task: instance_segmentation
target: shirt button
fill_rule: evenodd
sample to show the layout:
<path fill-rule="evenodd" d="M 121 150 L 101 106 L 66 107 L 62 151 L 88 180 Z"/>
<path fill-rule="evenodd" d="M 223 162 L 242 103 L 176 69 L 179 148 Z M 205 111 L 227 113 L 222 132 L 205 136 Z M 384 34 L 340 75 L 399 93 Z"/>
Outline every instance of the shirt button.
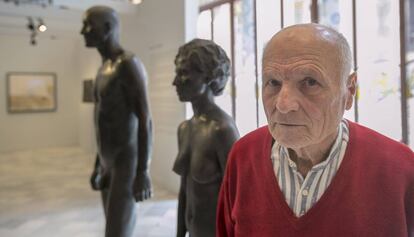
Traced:
<path fill-rule="evenodd" d="M 309 193 L 307 189 L 304 189 L 302 192 L 303 197 L 304 196 L 308 196 Z"/>

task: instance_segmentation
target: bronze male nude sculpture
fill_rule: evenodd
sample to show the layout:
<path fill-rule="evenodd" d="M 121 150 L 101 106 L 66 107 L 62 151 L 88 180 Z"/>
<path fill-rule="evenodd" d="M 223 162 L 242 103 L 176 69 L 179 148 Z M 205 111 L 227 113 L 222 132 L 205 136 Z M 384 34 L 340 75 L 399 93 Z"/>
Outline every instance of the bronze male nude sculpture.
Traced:
<path fill-rule="evenodd" d="M 177 237 L 184 237 L 188 231 L 191 237 L 215 237 L 216 208 L 218 195 L 226 163 L 228 153 L 234 142 L 238 139 L 239 135 L 234 120 L 214 103 L 214 96 L 220 95 L 223 91 L 230 73 L 230 62 L 224 50 L 213 42 L 206 40 L 196 39 L 180 47 L 175 59 L 176 75 L 173 84 L 176 88 L 180 101 L 191 103 L 194 113 L 192 118 L 181 123 L 178 129 L 178 141 L 179 151 L 173 169 L 181 178 L 181 183 L 179 195 L 177 230 Z"/>
<path fill-rule="evenodd" d="M 146 89 L 147 76 L 144 67 L 137 57 L 125 51 L 119 44 L 119 23 L 118 16 L 113 9 L 102 6 L 96 6 L 87 10 L 84 16 L 81 33 L 84 37 L 86 46 L 97 48 L 102 58 L 102 65 L 99 70 L 96 77 L 94 118 L 98 152 L 94 171 L 91 177 L 91 185 L 93 189 L 101 191 L 106 220 L 105 237 L 131 237 L 133 232 L 136 218 L 135 202 L 146 200 L 152 196 L 151 184 L 149 172 L 149 167 L 152 142 L 152 127 Z"/>

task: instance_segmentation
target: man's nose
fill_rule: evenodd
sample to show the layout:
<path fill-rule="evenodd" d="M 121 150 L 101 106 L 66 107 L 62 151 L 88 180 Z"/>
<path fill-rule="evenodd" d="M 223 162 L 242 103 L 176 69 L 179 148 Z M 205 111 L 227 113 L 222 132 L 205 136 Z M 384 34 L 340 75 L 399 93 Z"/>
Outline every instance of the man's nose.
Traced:
<path fill-rule="evenodd" d="M 282 113 L 286 113 L 293 112 L 297 111 L 299 109 L 298 96 L 294 88 L 290 88 L 289 86 L 282 86 L 281 90 L 279 92 L 276 97 L 275 105 L 278 111 Z"/>

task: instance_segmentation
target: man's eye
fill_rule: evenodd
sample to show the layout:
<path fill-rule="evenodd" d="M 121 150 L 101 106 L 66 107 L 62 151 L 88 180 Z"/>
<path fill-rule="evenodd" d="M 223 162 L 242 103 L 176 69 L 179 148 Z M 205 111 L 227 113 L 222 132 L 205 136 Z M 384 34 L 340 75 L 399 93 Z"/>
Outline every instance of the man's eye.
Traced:
<path fill-rule="evenodd" d="M 279 81 L 272 79 L 268 81 L 268 84 L 273 87 L 276 87 L 281 85 L 281 83 Z"/>
<path fill-rule="evenodd" d="M 304 80 L 305 85 L 311 87 L 317 86 L 319 84 L 318 81 L 313 78 L 309 77 L 306 77 Z"/>

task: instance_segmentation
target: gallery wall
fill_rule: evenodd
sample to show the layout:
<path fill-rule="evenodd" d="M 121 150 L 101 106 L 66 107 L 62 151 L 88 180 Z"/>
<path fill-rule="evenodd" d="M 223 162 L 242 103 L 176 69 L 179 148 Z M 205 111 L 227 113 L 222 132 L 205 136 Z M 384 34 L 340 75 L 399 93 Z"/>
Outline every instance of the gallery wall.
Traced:
<path fill-rule="evenodd" d="M 121 41 L 124 48 L 136 54 L 145 65 L 148 75 L 148 91 L 153 122 L 154 139 L 151 172 L 152 179 L 159 185 L 174 192 L 178 192 L 179 182 L 179 176 L 172 172 L 172 168 L 177 152 L 177 142 L 176 131 L 179 123 L 185 119 L 185 107 L 183 103 L 179 102 L 172 83 L 175 73 L 174 58 L 180 46 L 195 36 L 196 24 L 198 9 L 197 1 L 191 0 L 153 0 L 144 2 L 138 6 L 136 15 L 121 15 Z M 87 150 L 94 152 L 96 148 L 93 135 L 92 108 L 91 104 L 80 103 L 80 117 L 79 135 L 80 145 Z M 94 50 L 83 50 L 79 51 L 78 62 L 82 68 L 81 77 L 85 79 L 95 76 L 99 63 L 99 59 L 92 58 L 99 54 Z M 82 42 L 79 47 L 83 47 Z"/>
<path fill-rule="evenodd" d="M 91 153 L 91 166 L 93 155 L 96 151 L 93 120 L 93 104 L 82 102 L 82 80 L 93 79 L 101 63 L 101 59 L 96 49 L 89 49 L 84 46 L 83 40 L 77 29 L 65 33 L 64 37 L 52 38 L 39 38 L 37 46 L 30 46 L 29 41 L 29 34 L 10 35 L 0 34 L 0 77 L 2 77 L 0 103 L 0 152 L 7 151 L 35 149 L 47 147 L 66 146 L 80 146 L 86 151 Z M 185 105 L 179 102 L 172 83 L 174 76 L 174 58 L 180 46 L 195 36 L 198 2 L 191 0 L 152 0 L 145 1 L 137 7 L 136 13 L 121 14 L 121 41 L 124 48 L 134 53 L 141 59 L 145 66 L 148 74 L 148 90 L 153 122 L 154 138 L 151 174 L 154 182 L 167 189 L 176 192 L 179 186 L 179 176 L 172 172 L 173 163 L 177 154 L 177 140 L 176 133 L 179 123 L 185 119 Z M 10 71 L 56 72 L 57 76 L 58 92 L 58 108 L 56 112 L 44 113 L 16 114 L 7 114 L 6 101 L 5 74 Z M 73 17 L 69 23 L 81 27 L 81 15 Z"/>
<path fill-rule="evenodd" d="M 78 145 L 78 103 L 79 99 L 78 80 L 76 69 L 73 63 L 76 56 L 76 41 L 72 39 L 43 39 L 35 48 L 29 44 L 29 37 L 24 35 L 1 35 L 0 36 L 0 92 L 0 151 L 25 150 L 29 149 L 58 146 Z M 6 87 L 6 74 L 9 72 L 52 72 L 57 74 L 57 112 L 11 114 L 7 112 Z"/>
<path fill-rule="evenodd" d="M 80 88 L 81 95 L 79 96 L 82 97 L 83 95 L 82 86 L 84 80 L 94 80 L 98 69 L 101 64 L 101 59 L 96 49 L 92 48 L 86 48 L 83 40 L 80 34 L 76 44 L 77 52 L 76 66 L 78 69 L 78 84 Z M 79 122 L 78 133 L 79 145 L 87 152 L 96 153 L 96 145 L 94 128 L 93 119 L 93 103 L 83 102 L 80 97 L 78 102 L 79 106 Z"/>
<path fill-rule="evenodd" d="M 177 154 L 177 137 L 176 133 L 179 123 L 185 119 L 185 105 L 179 101 L 172 83 L 175 74 L 174 59 L 179 47 L 187 41 L 191 39 L 195 36 L 196 22 L 198 10 L 197 1 L 191 0 L 153 0 L 149 1 L 144 1 L 139 7 L 135 19 L 125 19 L 123 26 L 123 34 L 122 40 L 129 49 L 137 53 L 145 65 L 148 73 L 149 81 L 148 85 L 150 102 L 153 120 L 154 132 L 154 137 L 153 156 L 151 170 L 153 180 L 158 184 L 172 191 L 177 192 L 179 185 L 179 176 L 172 172 L 173 163 Z"/>

